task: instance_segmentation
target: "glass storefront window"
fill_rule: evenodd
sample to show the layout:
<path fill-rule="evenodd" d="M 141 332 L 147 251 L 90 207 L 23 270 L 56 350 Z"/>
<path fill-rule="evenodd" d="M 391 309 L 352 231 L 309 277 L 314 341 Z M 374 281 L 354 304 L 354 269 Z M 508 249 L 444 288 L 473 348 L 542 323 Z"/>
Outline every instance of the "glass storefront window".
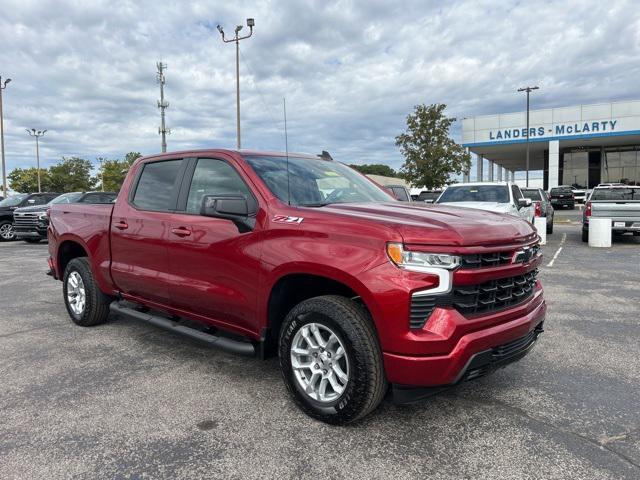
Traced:
<path fill-rule="evenodd" d="M 602 182 L 620 182 L 630 184 L 636 184 L 640 182 L 640 153 L 636 150 L 626 150 L 622 151 L 606 151 L 606 161 L 602 165 Z"/>
<path fill-rule="evenodd" d="M 588 184 L 588 152 L 584 151 L 578 151 L 576 152 L 568 152 L 563 154 L 563 183 L 581 188 L 587 188 Z"/>

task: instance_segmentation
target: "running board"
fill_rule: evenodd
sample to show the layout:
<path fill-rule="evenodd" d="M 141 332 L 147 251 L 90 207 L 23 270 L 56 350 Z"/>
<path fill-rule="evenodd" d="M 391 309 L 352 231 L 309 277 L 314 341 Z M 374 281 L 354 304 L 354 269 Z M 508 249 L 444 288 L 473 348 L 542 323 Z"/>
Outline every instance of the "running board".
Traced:
<path fill-rule="evenodd" d="M 123 305 L 117 301 L 113 301 L 110 305 L 110 312 L 134 319 L 146 322 L 169 331 L 174 332 L 219 348 L 225 351 L 241 355 L 254 356 L 256 352 L 254 345 L 248 342 L 244 342 L 214 335 L 189 327 L 167 318 L 149 313 L 140 311 Z"/>

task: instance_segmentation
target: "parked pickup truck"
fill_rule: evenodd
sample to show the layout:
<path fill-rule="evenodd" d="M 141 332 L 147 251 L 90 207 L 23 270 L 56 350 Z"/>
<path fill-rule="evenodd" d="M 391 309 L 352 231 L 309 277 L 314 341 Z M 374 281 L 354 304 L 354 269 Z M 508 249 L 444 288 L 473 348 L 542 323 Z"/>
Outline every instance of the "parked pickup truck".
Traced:
<path fill-rule="evenodd" d="M 628 186 L 607 186 L 594 188 L 586 203 L 583 213 L 582 238 L 582 242 L 588 242 L 589 234 L 589 222 L 591 218 L 610 218 L 612 223 L 612 233 L 619 235 L 627 233 L 631 233 L 634 235 L 640 235 L 640 187 Z"/>
<path fill-rule="evenodd" d="M 360 418 L 377 408 L 390 383 L 396 402 L 407 403 L 467 380 L 480 377 L 528 354 L 543 329 L 546 307 L 536 269 L 541 261 L 537 235 L 530 224 L 511 216 L 478 210 L 399 202 L 367 178 L 326 155 L 318 156 L 220 150 L 209 150 L 157 155 L 140 159 L 130 169 L 114 205 L 55 205 L 51 207 L 49 232 L 50 274 L 62 281 L 63 299 L 72 321 L 81 326 L 100 325 L 112 313 L 145 321 L 233 351 L 265 358 L 277 353 L 284 381 L 293 399 L 307 415 L 328 423 L 343 424 Z"/>
<path fill-rule="evenodd" d="M 531 199 L 525 197 L 517 184 L 510 182 L 477 182 L 448 185 L 437 199 L 436 204 L 448 205 L 479 209 L 495 212 L 508 214 L 525 220 L 533 224 L 534 220 L 534 209 Z"/>

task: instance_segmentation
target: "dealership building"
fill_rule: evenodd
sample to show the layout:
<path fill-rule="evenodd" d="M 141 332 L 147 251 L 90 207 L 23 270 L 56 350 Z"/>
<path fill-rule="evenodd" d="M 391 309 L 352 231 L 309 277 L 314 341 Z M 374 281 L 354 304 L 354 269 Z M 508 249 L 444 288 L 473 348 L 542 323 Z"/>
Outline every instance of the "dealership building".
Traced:
<path fill-rule="evenodd" d="M 542 171 L 545 190 L 563 184 L 589 188 L 605 182 L 619 182 L 640 184 L 640 101 L 627 101 L 536 110 L 531 110 L 529 126 L 530 171 Z M 526 112 L 495 114 L 462 119 L 462 143 L 469 151 L 477 156 L 477 180 L 513 180 L 516 172 L 526 171 Z M 469 180 L 471 172 L 466 172 L 465 180 Z"/>

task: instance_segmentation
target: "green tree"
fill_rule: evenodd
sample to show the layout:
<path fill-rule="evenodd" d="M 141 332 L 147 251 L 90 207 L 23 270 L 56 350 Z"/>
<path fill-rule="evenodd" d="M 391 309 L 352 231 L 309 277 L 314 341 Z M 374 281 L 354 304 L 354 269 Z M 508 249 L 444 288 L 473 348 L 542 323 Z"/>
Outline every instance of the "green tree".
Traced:
<path fill-rule="evenodd" d="M 415 106 L 413 113 L 407 116 L 407 131 L 396 137 L 396 144 L 405 158 L 405 162 L 401 169 L 403 176 L 415 186 L 425 187 L 429 189 L 443 187 L 449 180 L 450 174 L 460 174 L 470 168 L 471 158 L 463 147 L 450 138 L 449 131 L 456 118 L 445 116 L 446 104 L 434 104 L 427 106 L 423 104 Z"/>
<path fill-rule="evenodd" d="M 383 164 L 361 164 L 363 165 L 350 164 L 349 166 L 360 172 L 364 174 L 369 174 L 380 175 L 390 177 L 397 177 L 398 173 L 393 169 L 387 165 Z"/>
<path fill-rule="evenodd" d="M 91 176 L 92 167 L 91 161 L 76 157 L 63 157 L 59 163 L 49 168 L 50 186 L 50 191 L 61 192 L 83 191 L 94 190 L 96 181 Z"/>
<path fill-rule="evenodd" d="M 9 187 L 17 192 L 24 193 L 38 192 L 37 169 L 35 166 L 30 168 L 15 168 L 9 173 L 7 177 L 9 181 Z M 50 178 L 48 170 L 40 168 L 41 186 L 42 191 L 50 191 Z"/>
<path fill-rule="evenodd" d="M 117 192 L 120 188 L 130 167 L 142 155 L 138 152 L 128 152 L 123 160 L 110 160 L 99 158 L 101 165 L 96 179 L 98 183 L 97 189 L 102 189 L 102 182 L 104 182 L 104 191 L 112 191 Z"/>

